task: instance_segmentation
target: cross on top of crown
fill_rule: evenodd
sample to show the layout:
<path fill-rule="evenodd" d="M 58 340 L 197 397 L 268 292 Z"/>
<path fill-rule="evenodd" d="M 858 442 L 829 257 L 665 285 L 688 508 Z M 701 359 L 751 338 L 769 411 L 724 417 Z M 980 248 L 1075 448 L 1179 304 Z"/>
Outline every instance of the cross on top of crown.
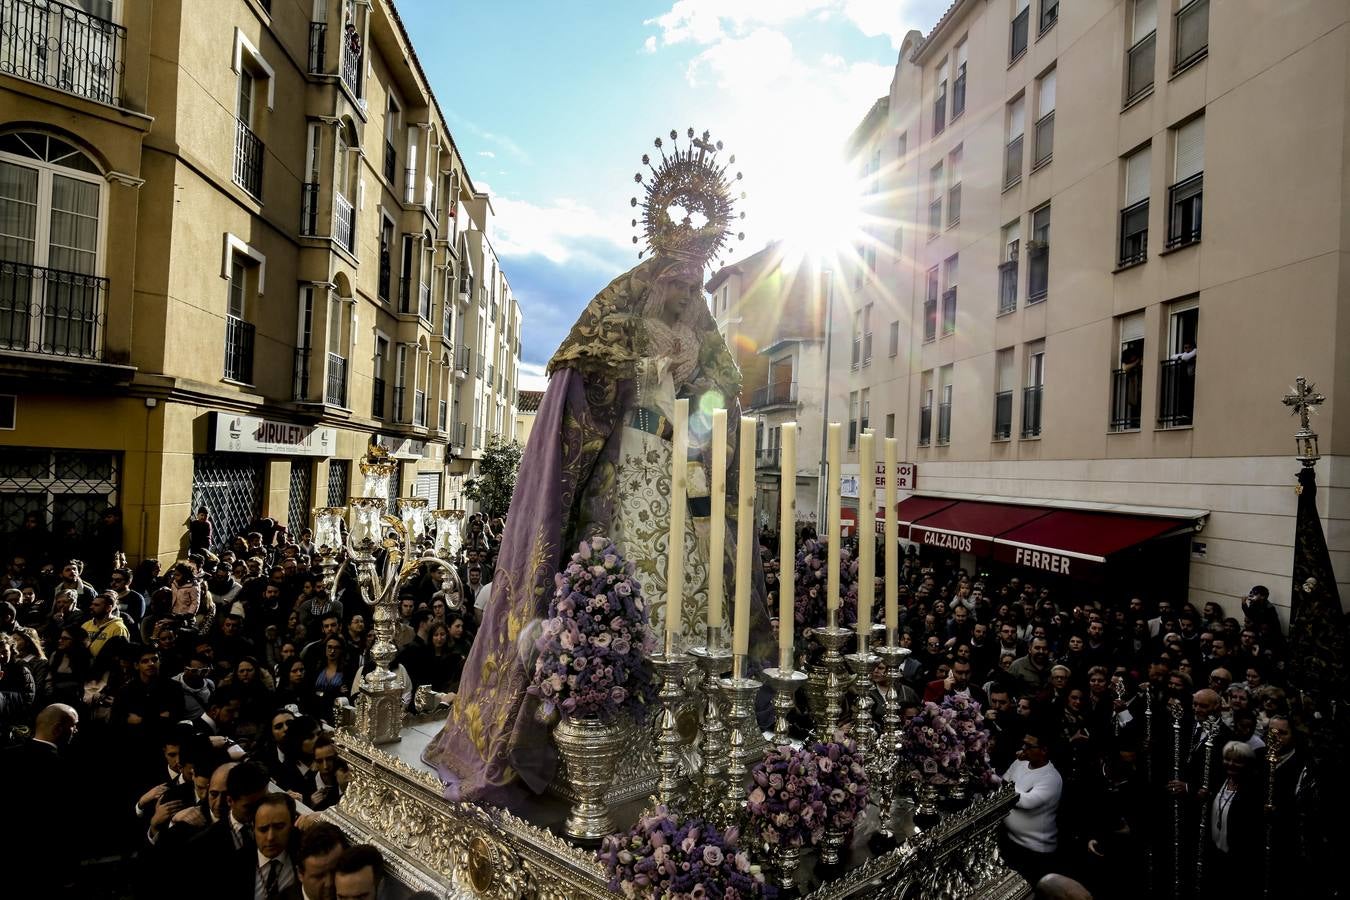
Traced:
<path fill-rule="evenodd" d="M 1302 430 L 1307 431 L 1310 426 L 1310 413 L 1316 411 L 1316 407 L 1323 403 L 1326 399 L 1325 395 L 1314 390 L 1314 385 L 1303 376 L 1299 376 L 1291 393 L 1285 395 L 1282 402 L 1291 408 L 1291 414 L 1299 416 Z"/>

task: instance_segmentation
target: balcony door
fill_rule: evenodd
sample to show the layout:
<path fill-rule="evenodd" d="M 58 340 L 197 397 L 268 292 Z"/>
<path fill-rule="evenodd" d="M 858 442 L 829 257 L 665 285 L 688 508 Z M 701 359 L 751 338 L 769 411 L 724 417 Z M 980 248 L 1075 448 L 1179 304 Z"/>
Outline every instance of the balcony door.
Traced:
<path fill-rule="evenodd" d="M 0 136 L 0 349 L 96 359 L 100 349 L 105 280 L 99 277 L 104 183 L 92 161 L 68 143 L 41 133 L 26 132 Z"/>

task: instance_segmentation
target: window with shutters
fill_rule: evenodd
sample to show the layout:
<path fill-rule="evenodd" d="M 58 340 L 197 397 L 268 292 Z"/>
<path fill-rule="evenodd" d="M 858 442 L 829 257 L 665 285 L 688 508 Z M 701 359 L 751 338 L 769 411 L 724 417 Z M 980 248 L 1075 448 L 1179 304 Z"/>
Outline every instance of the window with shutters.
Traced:
<path fill-rule="evenodd" d="M 1014 368 L 1014 348 L 1009 347 L 998 351 L 996 357 L 996 378 L 994 400 L 994 422 L 992 439 L 996 441 L 1004 441 L 1011 439 L 1011 430 L 1013 410 L 1013 400 L 1015 391 Z"/>
<path fill-rule="evenodd" d="M 1037 120 L 1035 125 L 1033 171 L 1051 162 L 1053 151 L 1056 92 L 1056 69 L 1052 69 L 1037 80 Z"/>
<path fill-rule="evenodd" d="M 959 256 L 955 254 L 945 260 L 943 265 L 944 287 L 942 295 L 942 335 L 949 335 L 955 332 L 956 328 L 957 293 Z"/>
<path fill-rule="evenodd" d="M 1014 0 L 1014 14 L 1010 24 L 1010 52 L 1009 57 L 1010 63 L 1017 60 L 1025 53 L 1028 43 L 1030 10 L 1029 5 L 1029 0 Z"/>
<path fill-rule="evenodd" d="M 1161 360 L 1157 422 L 1159 428 L 1187 427 L 1193 422 L 1196 371 L 1198 351 L 1198 297 L 1194 296 L 1168 304 L 1168 357 Z"/>
<path fill-rule="evenodd" d="M 1152 91 L 1155 78 L 1157 0 L 1132 0 L 1130 11 L 1131 16 L 1130 45 L 1126 54 L 1126 89 L 1125 104 L 1129 105 Z"/>
<path fill-rule="evenodd" d="M 947 173 L 947 228 L 952 227 L 960 221 L 961 213 L 962 183 L 961 167 L 963 154 L 963 145 L 958 145 L 948 154 Z"/>
<path fill-rule="evenodd" d="M 1005 190 L 1020 182 L 1022 175 L 1023 151 L 1025 124 L 1025 95 L 1020 95 L 1007 105 L 1007 138 L 1005 144 L 1003 182 Z"/>
<path fill-rule="evenodd" d="M 1019 259 L 1021 239 L 1020 218 L 1003 227 L 1001 238 L 1002 249 L 999 267 L 999 284 L 998 315 L 1004 315 L 1015 311 L 1017 304 L 1019 281 Z"/>
<path fill-rule="evenodd" d="M 943 203 L 943 163 L 940 162 L 930 170 L 929 191 L 930 200 L 929 207 L 929 240 L 936 238 L 942 229 Z"/>
<path fill-rule="evenodd" d="M 1208 43 L 1208 16 L 1209 0 L 1183 0 L 1175 15 L 1174 35 L 1175 47 L 1173 71 L 1178 72 L 1200 61 L 1207 55 Z"/>
<path fill-rule="evenodd" d="M 948 82 L 948 61 L 944 60 L 939 66 L 937 73 L 937 86 L 933 106 L 933 132 L 935 136 L 944 130 L 946 122 L 947 92 Z"/>
<path fill-rule="evenodd" d="M 956 49 L 955 77 L 952 88 L 952 107 L 951 118 L 954 122 L 964 111 L 966 103 L 967 72 L 968 66 L 968 42 L 964 37 Z"/>
<path fill-rule="evenodd" d="M 1116 318 L 1118 342 L 1118 361 L 1111 378 L 1112 392 L 1109 426 L 1112 431 L 1134 430 L 1140 428 L 1141 412 L 1145 324 L 1145 314 L 1141 311 Z"/>
<path fill-rule="evenodd" d="M 924 331 L 924 342 L 930 342 L 936 339 L 939 284 L 939 268 L 935 266 L 928 270 L 926 282 L 926 292 L 923 311 Z"/>
<path fill-rule="evenodd" d="M 1148 239 L 1151 147 L 1147 145 L 1132 154 L 1124 160 L 1124 205 L 1120 213 L 1120 240 L 1118 264 L 1120 268 L 1132 266 L 1146 261 Z"/>
<path fill-rule="evenodd" d="M 1174 177 L 1168 193 L 1168 216 L 1167 249 L 1176 249 L 1199 242 L 1201 235 L 1203 196 L 1204 143 L 1204 119 L 1202 115 L 1175 129 Z"/>

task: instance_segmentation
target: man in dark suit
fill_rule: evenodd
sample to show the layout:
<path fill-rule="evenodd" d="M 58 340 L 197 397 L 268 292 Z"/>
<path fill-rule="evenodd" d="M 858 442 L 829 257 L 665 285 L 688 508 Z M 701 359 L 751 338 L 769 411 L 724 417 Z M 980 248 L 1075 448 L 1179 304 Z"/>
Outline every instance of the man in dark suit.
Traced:
<path fill-rule="evenodd" d="M 6 840 L 6 857 L 20 863 L 9 868 L 6 887 L 16 896 L 58 896 L 63 883 L 62 874 L 71 871 L 69 866 L 62 868 L 61 864 L 73 842 L 78 845 L 81 835 L 71 835 L 70 811 L 80 807 L 71 787 L 79 781 L 60 752 L 78 731 L 79 716 L 75 709 L 64 704 L 52 704 L 37 715 L 31 740 L 0 752 L 0 770 L 15 776 L 7 779 L 7 804 L 11 810 L 22 810 L 22 827 L 13 828 Z M 63 840 L 53 840 L 54 835 L 63 835 Z"/>
<path fill-rule="evenodd" d="M 946 678 L 930 681 L 925 688 L 923 699 L 926 702 L 940 703 L 949 696 L 965 696 L 978 703 L 982 709 L 988 708 L 988 698 L 981 686 L 970 683 L 971 667 L 970 661 L 958 657 L 953 662 Z"/>
<path fill-rule="evenodd" d="M 296 808 L 294 799 L 285 793 L 275 792 L 263 796 L 256 805 L 253 816 L 253 833 L 256 843 L 244 846 L 235 851 L 226 870 L 213 883 L 207 894 L 225 900 L 302 900 L 302 891 L 295 860 L 299 832 L 294 826 Z"/>
<path fill-rule="evenodd" d="M 240 849 L 256 849 L 253 831 L 255 809 L 267 794 L 270 778 L 267 771 L 260 763 L 246 761 L 230 767 L 225 779 L 225 801 L 229 812 L 188 843 L 181 856 L 186 868 L 216 872 L 227 872 Z"/>

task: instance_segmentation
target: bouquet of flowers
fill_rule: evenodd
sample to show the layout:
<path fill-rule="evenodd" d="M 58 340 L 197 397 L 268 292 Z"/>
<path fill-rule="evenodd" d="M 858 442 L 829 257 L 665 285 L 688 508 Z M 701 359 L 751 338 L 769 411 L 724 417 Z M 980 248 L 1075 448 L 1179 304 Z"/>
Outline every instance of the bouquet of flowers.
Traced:
<path fill-rule="evenodd" d="M 649 628 L 649 614 L 632 566 L 608 538 L 598 536 L 582 542 L 566 568 L 555 576 L 555 591 L 541 633 L 534 644 L 538 652 L 529 693 L 541 699 L 547 712 L 557 708 L 576 717 L 610 720 L 624 713 L 641 722 L 654 700 L 657 689 L 647 657 L 656 647 Z"/>
<path fill-rule="evenodd" d="M 811 745 L 809 753 L 814 756 L 820 785 L 824 792 L 824 803 L 827 816 L 825 825 L 850 832 L 866 807 L 868 794 L 868 777 L 865 771 L 862 757 L 852 739 L 842 735 L 836 735 L 836 741 Z"/>
<path fill-rule="evenodd" d="M 926 702 L 921 711 L 905 723 L 902 757 L 909 765 L 912 779 L 932 785 L 955 784 L 962 775 L 966 753 L 965 742 L 957 730 L 955 723 L 957 712 L 946 702 L 941 706 L 932 702 Z"/>
<path fill-rule="evenodd" d="M 627 833 L 606 836 L 597 854 L 610 876 L 609 888 L 629 898 L 672 898 L 676 900 L 750 900 L 754 898 L 775 899 L 778 889 L 766 882 L 760 870 L 738 846 L 739 830 L 733 826 L 724 831 L 699 818 L 691 818 L 681 823 L 663 806 L 657 806 L 653 814 L 643 816 Z"/>
<path fill-rule="evenodd" d="M 798 629 L 825 627 L 828 584 L 828 546 L 826 542 L 808 538 L 796 553 L 794 601 L 794 623 Z M 850 627 L 857 621 L 858 563 L 847 547 L 840 547 L 841 566 L 840 579 L 841 602 L 837 623 L 842 627 Z"/>
<path fill-rule="evenodd" d="M 822 784 L 815 755 L 807 750 L 783 746 L 770 749 L 752 771 L 753 786 L 748 797 L 748 826 L 758 843 L 798 848 L 819 843 L 824 831 L 827 817 L 826 802 L 827 788 Z"/>
<path fill-rule="evenodd" d="M 945 699 L 943 705 L 953 711 L 952 725 L 965 749 L 965 770 L 977 790 L 986 791 L 996 786 L 1001 780 L 991 767 L 989 758 L 990 732 L 978 702 L 964 696 L 953 696 Z"/>

